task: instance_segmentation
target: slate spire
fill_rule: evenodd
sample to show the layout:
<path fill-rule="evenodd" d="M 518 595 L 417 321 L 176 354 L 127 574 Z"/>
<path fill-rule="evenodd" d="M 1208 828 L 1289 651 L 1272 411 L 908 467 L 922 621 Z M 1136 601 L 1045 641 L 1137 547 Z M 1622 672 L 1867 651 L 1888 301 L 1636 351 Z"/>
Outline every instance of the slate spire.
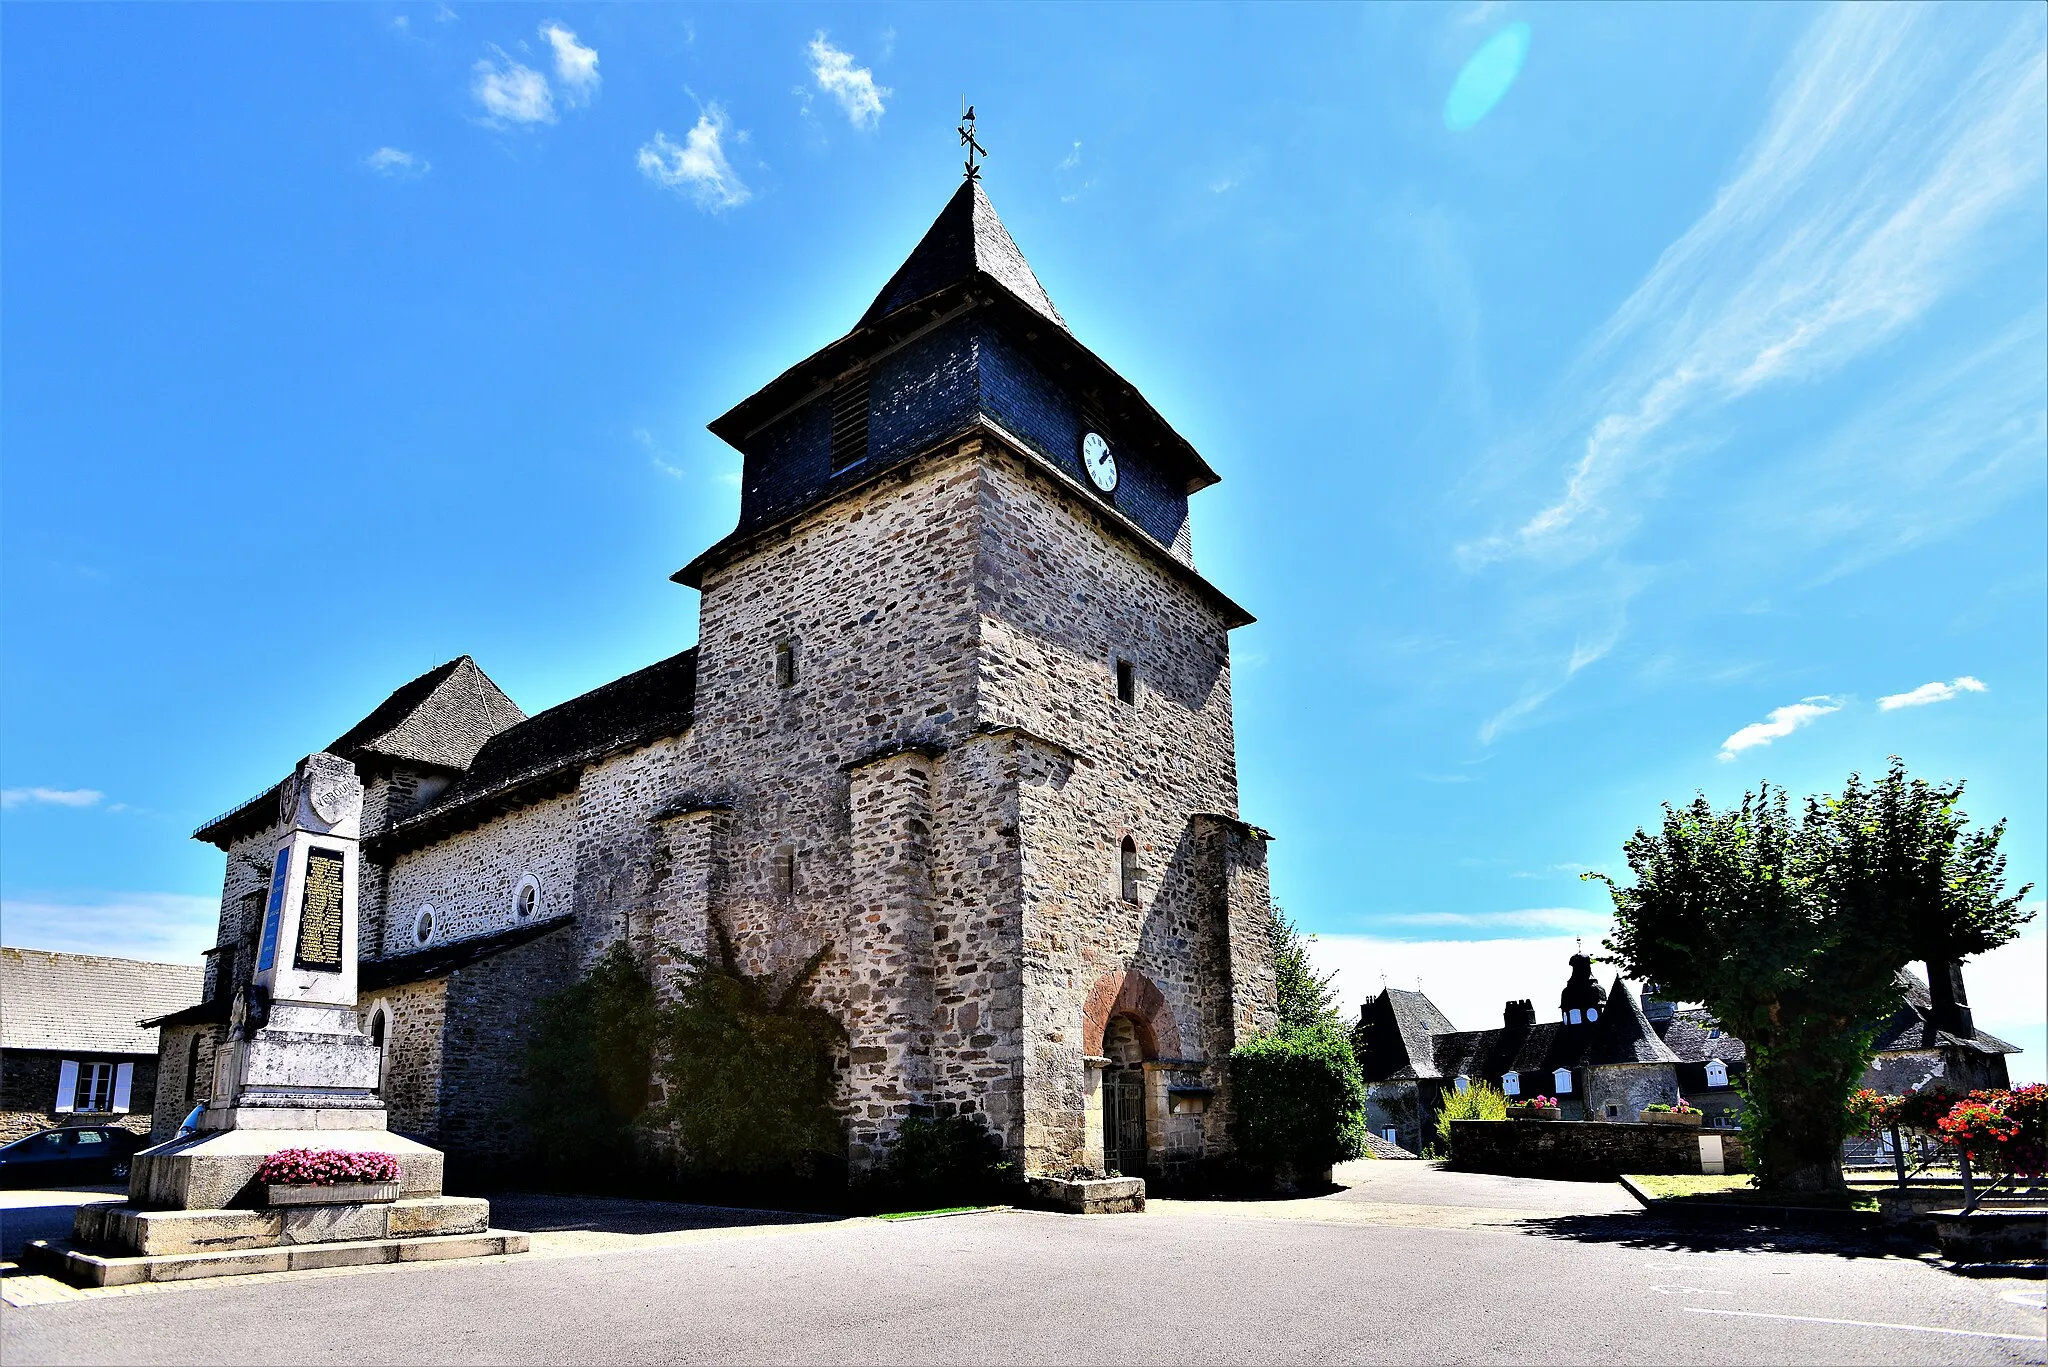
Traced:
<path fill-rule="evenodd" d="M 1659 1063 L 1677 1063 L 1678 1057 L 1654 1030 L 1638 1002 L 1618 975 L 1606 995 L 1606 1006 L 1594 1030 L 1587 1060 L 1590 1064 Z"/>
<path fill-rule="evenodd" d="M 946 287 L 977 276 L 993 281 L 1050 322 L 1064 329 L 1065 323 L 1001 221 L 978 178 L 964 181 L 901 267 L 895 273 L 857 324 L 868 327 L 907 305 L 922 299 Z"/>

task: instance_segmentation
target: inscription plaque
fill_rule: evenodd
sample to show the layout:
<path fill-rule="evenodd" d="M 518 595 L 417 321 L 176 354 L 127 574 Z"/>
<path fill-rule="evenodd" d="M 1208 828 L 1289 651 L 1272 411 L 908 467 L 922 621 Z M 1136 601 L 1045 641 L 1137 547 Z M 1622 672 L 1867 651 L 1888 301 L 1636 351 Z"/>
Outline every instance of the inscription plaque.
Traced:
<path fill-rule="evenodd" d="M 339 971 L 342 965 L 342 938 L 345 883 L 344 856 L 337 850 L 315 848 L 309 851 L 298 931 L 298 943 L 294 966 L 302 969 Z"/>

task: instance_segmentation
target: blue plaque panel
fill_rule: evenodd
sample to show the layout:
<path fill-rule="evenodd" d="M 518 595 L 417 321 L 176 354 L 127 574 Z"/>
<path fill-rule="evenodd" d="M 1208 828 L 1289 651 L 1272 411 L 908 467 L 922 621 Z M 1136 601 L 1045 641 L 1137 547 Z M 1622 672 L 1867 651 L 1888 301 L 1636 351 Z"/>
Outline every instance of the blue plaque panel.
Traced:
<path fill-rule="evenodd" d="M 265 972 L 273 967 L 292 847 L 287 845 L 277 853 L 259 948 L 256 971 Z"/>

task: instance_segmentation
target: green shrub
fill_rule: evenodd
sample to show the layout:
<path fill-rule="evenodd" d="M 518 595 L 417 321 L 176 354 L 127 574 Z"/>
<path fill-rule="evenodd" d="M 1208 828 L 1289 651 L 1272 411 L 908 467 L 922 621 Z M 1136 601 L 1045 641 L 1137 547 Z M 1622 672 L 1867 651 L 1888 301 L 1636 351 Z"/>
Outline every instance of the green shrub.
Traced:
<path fill-rule="evenodd" d="M 615 942 L 576 983 L 537 1002 L 535 1026 L 525 1056 L 523 1118 L 529 1157 L 548 1173 L 604 1171 L 632 1158 L 633 1128 L 650 1097 L 656 1012 L 653 988 L 628 950 Z"/>
<path fill-rule="evenodd" d="M 1500 1088 L 1482 1080 L 1472 1080 L 1462 1092 L 1454 1088 L 1443 1093 L 1435 1127 L 1438 1143 L 1431 1156 L 1448 1158 L 1450 1151 L 1451 1122 L 1455 1120 L 1505 1120 L 1508 1101 Z"/>
<path fill-rule="evenodd" d="M 1335 1025 L 1323 1024 L 1256 1036 L 1234 1049 L 1230 1057 L 1234 1133 L 1241 1163 L 1266 1172 L 1314 1173 L 1335 1163 L 1358 1157 L 1365 1147 L 1365 1088 L 1349 1042 Z"/>
<path fill-rule="evenodd" d="M 772 975 L 742 972 L 725 926 L 713 917 L 716 957 L 688 955 L 676 1002 L 660 1013 L 657 1064 L 666 1097 L 650 1112 L 650 1121 L 673 1129 L 685 1171 L 692 1176 L 811 1180 L 831 1177 L 845 1160 L 845 1135 L 835 1107 L 834 1054 L 846 1036 L 836 1018 L 808 998 L 812 980 L 830 950 L 823 946 L 778 992 Z"/>
<path fill-rule="evenodd" d="M 905 1121 L 870 1182 L 872 1199 L 904 1208 L 976 1203 L 990 1199 L 1015 1178 L 1015 1165 L 1006 1158 L 1001 1140 L 979 1115 L 958 1115 L 933 1119 L 914 1117 Z"/>

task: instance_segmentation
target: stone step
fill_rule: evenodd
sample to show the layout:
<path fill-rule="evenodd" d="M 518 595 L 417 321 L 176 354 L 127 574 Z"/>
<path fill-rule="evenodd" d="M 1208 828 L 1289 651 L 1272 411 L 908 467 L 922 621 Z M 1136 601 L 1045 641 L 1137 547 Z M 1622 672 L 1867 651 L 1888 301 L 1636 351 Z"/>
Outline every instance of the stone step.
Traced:
<path fill-rule="evenodd" d="M 23 1264 L 81 1287 L 110 1287 L 285 1271 L 496 1256 L 527 1252 L 530 1238 L 525 1233 L 488 1229 L 476 1233 L 412 1238 L 362 1240 L 239 1250 L 127 1257 L 102 1255 L 39 1240 L 24 1249 Z"/>
<path fill-rule="evenodd" d="M 83 1247 L 144 1256 L 210 1253 L 344 1242 L 475 1234 L 489 1227 L 489 1203 L 481 1198 L 431 1197 L 379 1203 L 328 1204 L 252 1210 L 144 1210 L 124 1204 L 97 1204 L 80 1207 L 74 1223 L 74 1243 Z"/>

